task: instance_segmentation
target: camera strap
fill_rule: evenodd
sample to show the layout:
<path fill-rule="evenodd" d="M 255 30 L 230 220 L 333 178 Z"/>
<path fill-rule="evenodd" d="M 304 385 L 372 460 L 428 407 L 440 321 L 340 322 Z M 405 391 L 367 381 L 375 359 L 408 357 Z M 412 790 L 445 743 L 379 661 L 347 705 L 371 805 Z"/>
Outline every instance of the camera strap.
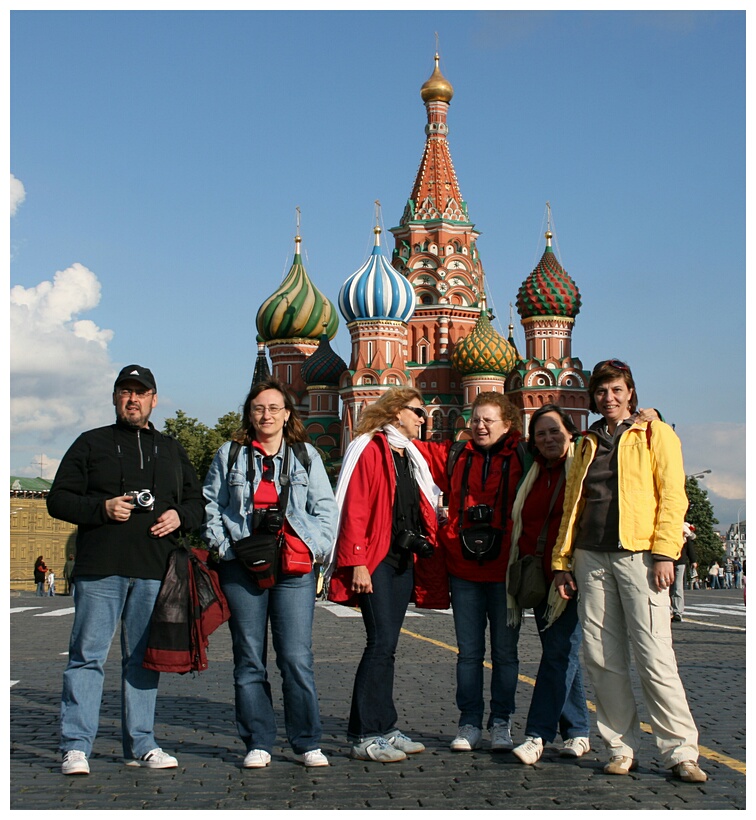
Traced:
<path fill-rule="evenodd" d="M 278 506 L 284 516 L 287 508 L 290 487 L 289 469 L 290 465 L 290 455 L 291 449 L 284 438 L 281 443 L 284 449 L 283 456 L 283 463 L 279 477 L 280 491 L 278 495 Z M 251 489 L 252 499 L 252 509 L 254 515 L 254 491 L 255 457 L 251 444 L 247 446 L 247 478 Z"/>
<path fill-rule="evenodd" d="M 112 430 L 119 466 L 121 495 L 125 495 L 127 491 L 123 463 L 124 454 L 116 436 L 117 428 L 115 425 Z M 150 488 L 150 492 L 155 496 L 155 485 L 156 465 L 158 454 L 158 446 L 156 440 L 153 440 L 152 449 L 152 475 Z M 141 430 L 136 430 L 137 442 L 137 448 L 139 449 L 140 461 L 143 470 L 144 465 L 143 460 L 143 452 L 141 448 Z M 153 437 L 157 435 L 157 431 L 153 431 Z M 143 487 L 135 487 L 134 489 L 143 489 Z"/>
<path fill-rule="evenodd" d="M 496 508 L 499 495 L 503 487 L 502 510 L 502 529 L 506 530 L 507 505 L 510 463 L 511 455 L 505 457 L 501 473 L 499 482 L 493 504 L 491 505 L 492 509 Z M 463 528 L 465 505 L 468 493 L 468 481 L 473 458 L 473 452 L 468 452 L 465 463 L 460 492 L 460 504 L 458 518 L 458 530 L 461 534 Z"/>

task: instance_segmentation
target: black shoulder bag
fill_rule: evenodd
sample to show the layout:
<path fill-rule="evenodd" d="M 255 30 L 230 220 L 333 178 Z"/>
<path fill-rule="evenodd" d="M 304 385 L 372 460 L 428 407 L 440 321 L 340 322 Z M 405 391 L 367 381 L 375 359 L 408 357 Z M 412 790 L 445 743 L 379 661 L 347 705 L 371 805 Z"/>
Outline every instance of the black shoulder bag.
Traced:
<path fill-rule="evenodd" d="M 557 481 L 547 514 L 537 541 L 536 553 L 526 555 L 513 562 L 509 570 L 508 592 L 517 602 L 521 609 L 527 609 L 537 606 L 547 594 L 548 589 L 542 561 L 548 534 L 548 529 L 555 503 L 565 479 L 565 471 L 563 467 Z"/>

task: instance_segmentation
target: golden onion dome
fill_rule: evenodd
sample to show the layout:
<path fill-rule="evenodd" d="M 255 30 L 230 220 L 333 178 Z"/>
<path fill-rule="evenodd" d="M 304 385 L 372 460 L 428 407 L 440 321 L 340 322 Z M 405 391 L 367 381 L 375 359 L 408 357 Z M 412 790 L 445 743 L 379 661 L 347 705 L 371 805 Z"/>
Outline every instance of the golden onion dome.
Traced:
<path fill-rule="evenodd" d="M 424 103 L 432 101 L 437 101 L 450 102 L 453 96 L 454 91 L 450 82 L 444 77 L 439 68 L 439 56 L 437 52 L 435 55 L 435 68 L 430 78 L 421 86 L 421 97 Z"/>

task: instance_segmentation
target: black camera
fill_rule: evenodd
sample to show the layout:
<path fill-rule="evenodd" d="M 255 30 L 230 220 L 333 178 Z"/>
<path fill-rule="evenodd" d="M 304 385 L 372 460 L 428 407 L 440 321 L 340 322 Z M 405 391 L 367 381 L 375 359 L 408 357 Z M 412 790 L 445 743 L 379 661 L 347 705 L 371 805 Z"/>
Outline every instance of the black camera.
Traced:
<path fill-rule="evenodd" d="M 483 504 L 479 504 L 467 508 L 466 512 L 468 520 L 471 524 L 488 524 L 492 522 L 493 516 L 493 510 L 490 506 Z"/>
<path fill-rule="evenodd" d="M 151 491 L 146 489 L 126 492 L 124 495 L 128 496 L 134 506 L 134 512 L 143 512 L 152 511 L 154 508 L 155 498 Z"/>
<path fill-rule="evenodd" d="M 274 534 L 279 532 L 283 525 L 284 521 L 284 515 L 278 507 L 270 507 L 265 509 L 255 509 L 253 517 L 253 532 L 266 532 Z"/>
<path fill-rule="evenodd" d="M 399 550 L 412 552 L 423 558 L 429 558 L 433 556 L 434 550 L 432 546 L 424 536 L 411 530 L 404 530 L 396 536 L 395 546 Z"/>

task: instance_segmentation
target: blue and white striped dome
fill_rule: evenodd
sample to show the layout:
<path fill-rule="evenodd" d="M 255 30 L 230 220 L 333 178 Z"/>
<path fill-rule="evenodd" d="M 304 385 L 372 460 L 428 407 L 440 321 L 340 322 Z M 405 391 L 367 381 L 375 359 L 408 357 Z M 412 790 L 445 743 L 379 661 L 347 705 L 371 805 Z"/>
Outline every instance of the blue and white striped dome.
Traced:
<path fill-rule="evenodd" d="M 409 281 L 391 266 L 389 262 L 381 252 L 380 243 L 380 229 L 375 227 L 375 244 L 372 254 L 363 266 L 348 278 L 341 289 L 338 302 L 340 311 L 348 323 L 359 319 L 386 319 L 407 322 L 414 313 L 415 305 L 415 293 Z"/>

